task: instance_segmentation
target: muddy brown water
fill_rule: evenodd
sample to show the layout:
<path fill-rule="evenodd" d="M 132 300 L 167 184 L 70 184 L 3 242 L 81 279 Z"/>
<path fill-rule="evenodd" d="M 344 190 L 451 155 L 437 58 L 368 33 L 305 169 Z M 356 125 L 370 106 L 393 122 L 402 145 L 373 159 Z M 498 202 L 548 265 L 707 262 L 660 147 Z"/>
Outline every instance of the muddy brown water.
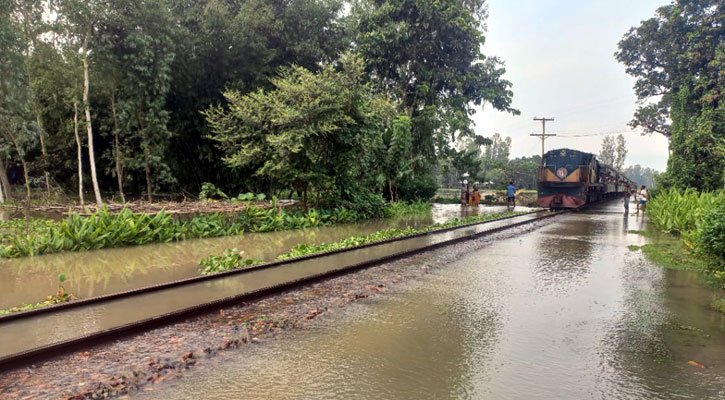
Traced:
<path fill-rule="evenodd" d="M 0 260 L 0 309 L 38 302 L 57 291 L 57 275 L 64 274 L 69 278 L 63 285 L 66 291 L 79 298 L 89 298 L 191 277 L 199 275 L 199 260 L 211 254 L 222 254 L 226 248 L 237 248 L 244 251 L 249 258 L 271 261 L 297 244 L 332 242 L 351 236 L 367 234 L 383 229 L 393 227 L 419 226 L 472 215 L 504 212 L 506 207 L 472 207 L 464 209 L 457 205 L 435 205 L 430 213 L 402 218 L 375 220 L 309 229 L 262 233 L 248 233 L 244 235 L 209 239 L 197 239 L 178 242 L 80 252 L 70 252 L 6 260 Z"/>
<path fill-rule="evenodd" d="M 725 399 L 725 316 L 708 308 L 711 292 L 701 286 L 697 273 L 666 270 L 651 264 L 638 252 L 628 251 L 627 244 L 644 244 L 644 238 L 626 231 L 646 227 L 641 219 L 626 218 L 614 210 L 563 216 L 539 230 L 497 242 L 466 255 L 397 292 L 325 317 L 312 329 L 294 332 L 275 341 L 254 345 L 205 362 L 179 380 L 155 386 L 137 396 L 143 399 L 416 399 Z M 689 364 L 693 360 L 707 368 Z"/>
<path fill-rule="evenodd" d="M 127 298 L 110 300 L 85 306 L 8 321 L 0 324 L 0 357 L 6 356 L 136 322 L 156 317 L 197 305 L 216 301 L 312 276 L 403 252 L 417 250 L 434 244 L 472 235 L 476 233 L 499 227 L 505 227 L 514 222 L 523 222 L 537 219 L 537 214 L 527 214 L 507 220 L 493 221 L 450 231 L 434 233 L 393 242 L 292 262 L 272 268 L 264 268 L 164 289 Z"/>

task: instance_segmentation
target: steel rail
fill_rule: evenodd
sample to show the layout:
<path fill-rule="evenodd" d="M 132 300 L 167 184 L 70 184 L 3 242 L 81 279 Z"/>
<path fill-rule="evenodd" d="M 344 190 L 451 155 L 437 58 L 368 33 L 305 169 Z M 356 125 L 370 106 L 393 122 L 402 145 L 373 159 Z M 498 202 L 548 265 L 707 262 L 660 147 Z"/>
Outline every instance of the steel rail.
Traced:
<path fill-rule="evenodd" d="M 400 259 L 492 234 L 516 227 L 547 219 L 568 212 L 560 211 L 506 225 L 443 241 L 419 248 L 388 255 L 286 282 L 170 312 L 157 316 L 140 320 L 73 338 L 0 357 L 0 371 L 6 371 L 38 361 L 56 357 L 78 349 L 89 347 L 124 336 L 138 333 L 222 308 L 263 298 L 309 284 Z M 534 214 L 534 212 L 517 215 L 411 235 L 393 239 L 385 240 L 354 247 L 310 255 L 282 261 L 277 261 L 241 270 L 230 271 L 207 276 L 183 280 L 90 299 L 81 306 L 134 295 L 170 287 L 247 272 L 251 270 L 258 270 L 343 252 L 355 250 L 431 234 L 441 233 L 497 221 Z M 62 307 L 51 306 L 55 312 Z M 81 303 L 77 301 L 64 304 Z M 31 313 L 24 313 L 26 318 Z M 4 317 L 1 321 L 9 320 Z"/>

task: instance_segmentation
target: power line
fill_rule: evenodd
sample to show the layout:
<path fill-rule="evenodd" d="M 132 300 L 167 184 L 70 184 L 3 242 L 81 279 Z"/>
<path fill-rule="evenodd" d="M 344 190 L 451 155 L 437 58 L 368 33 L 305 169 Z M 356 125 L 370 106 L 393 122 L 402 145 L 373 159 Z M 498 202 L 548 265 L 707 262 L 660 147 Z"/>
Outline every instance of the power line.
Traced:
<path fill-rule="evenodd" d="M 605 136 L 621 134 L 636 133 L 640 133 L 630 130 L 618 130 L 620 131 L 601 132 L 597 133 L 581 134 L 562 134 L 558 135 L 559 137 L 570 138 L 588 137 Z"/>

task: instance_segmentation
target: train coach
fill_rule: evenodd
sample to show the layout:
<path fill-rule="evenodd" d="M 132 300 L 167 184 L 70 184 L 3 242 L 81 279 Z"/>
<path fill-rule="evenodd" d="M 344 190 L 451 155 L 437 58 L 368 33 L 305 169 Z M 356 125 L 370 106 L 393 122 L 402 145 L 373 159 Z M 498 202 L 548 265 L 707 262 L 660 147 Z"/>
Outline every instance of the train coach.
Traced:
<path fill-rule="evenodd" d="M 554 209 L 565 208 L 577 208 L 608 198 L 615 197 L 622 194 L 627 190 L 636 189 L 636 184 L 610 166 L 599 162 L 594 154 L 568 149 L 556 149 L 548 152 L 544 155 L 538 174 L 538 185 L 537 206 Z"/>

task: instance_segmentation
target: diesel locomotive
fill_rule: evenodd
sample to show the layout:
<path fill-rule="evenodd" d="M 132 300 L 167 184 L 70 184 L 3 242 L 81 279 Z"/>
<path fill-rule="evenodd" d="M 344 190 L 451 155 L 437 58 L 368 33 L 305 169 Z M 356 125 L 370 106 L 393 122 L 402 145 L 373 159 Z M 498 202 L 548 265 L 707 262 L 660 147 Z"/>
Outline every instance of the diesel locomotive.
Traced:
<path fill-rule="evenodd" d="M 636 190 L 636 183 L 626 177 L 610 166 L 599 162 L 594 154 L 587 153 L 570 149 L 558 149 L 549 151 L 545 154 L 538 172 L 538 185 L 537 206 L 554 209 L 563 208 L 576 208 L 608 198 L 615 197 L 622 194 L 627 190 Z"/>

